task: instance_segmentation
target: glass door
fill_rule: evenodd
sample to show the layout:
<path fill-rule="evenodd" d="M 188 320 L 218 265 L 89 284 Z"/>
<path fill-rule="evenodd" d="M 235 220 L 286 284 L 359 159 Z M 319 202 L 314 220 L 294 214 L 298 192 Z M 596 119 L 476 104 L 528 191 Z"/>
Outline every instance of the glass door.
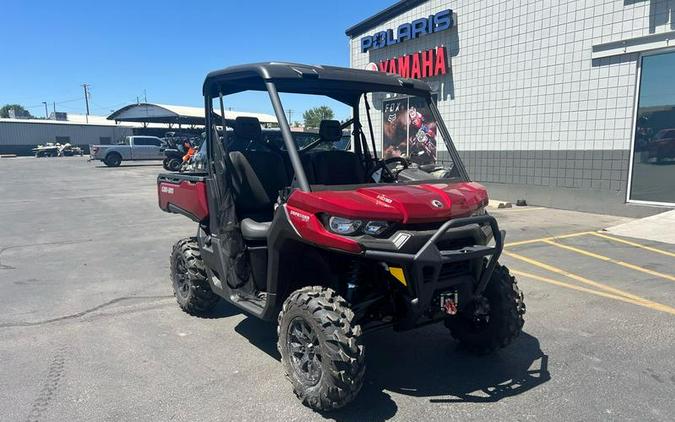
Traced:
<path fill-rule="evenodd" d="M 629 201 L 665 204 L 675 204 L 675 52 L 642 56 L 636 128 L 634 137 L 632 171 Z"/>

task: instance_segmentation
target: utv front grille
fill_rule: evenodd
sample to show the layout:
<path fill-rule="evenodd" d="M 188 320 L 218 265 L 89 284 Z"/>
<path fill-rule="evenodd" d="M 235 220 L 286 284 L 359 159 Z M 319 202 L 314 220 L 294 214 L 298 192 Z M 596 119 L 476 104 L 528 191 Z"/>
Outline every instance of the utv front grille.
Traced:
<path fill-rule="evenodd" d="M 460 276 L 471 275 L 471 265 L 470 261 L 458 261 L 460 262 L 447 263 L 442 265 L 437 280 L 440 283 L 444 283 Z M 434 281 L 434 267 L 427 266 L 422 269 L 423 283 L 429 283 Z"/>

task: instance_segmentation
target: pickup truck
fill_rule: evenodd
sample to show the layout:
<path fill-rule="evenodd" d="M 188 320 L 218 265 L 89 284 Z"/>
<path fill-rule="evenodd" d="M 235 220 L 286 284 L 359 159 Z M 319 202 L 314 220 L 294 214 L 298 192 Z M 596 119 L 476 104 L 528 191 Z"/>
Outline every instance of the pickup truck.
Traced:
<path fill-rule="evenodd" d="M 110 167 L 119 167 L 122 161 L 163 160 L 165 156 L 163 149 L 166 145 L 165 141 L 157 137 L 151 136 L 127 136 L 120 144 L 114 145 L 90 145 L 90 160 L 99 160 Z"/>

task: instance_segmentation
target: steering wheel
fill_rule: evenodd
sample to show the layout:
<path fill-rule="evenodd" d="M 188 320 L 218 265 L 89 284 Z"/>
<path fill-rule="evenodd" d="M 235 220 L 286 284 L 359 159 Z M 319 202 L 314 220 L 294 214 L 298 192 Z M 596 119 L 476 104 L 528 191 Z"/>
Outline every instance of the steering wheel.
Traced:
<path fill-rule="evenodd" d="M 371 169 L 368 174 L 368 178 L 372 179 L 373 176 L 377 171 L 382 170 L 382 174 L 379 181 L 390 182 L 395 182 L 397 179 L 398 173 L 408 168 L 409 164 L 408 160 L 402 157 L 392 157 L 384 160 L 379 160 Z M 390 168 L 390 164 L 399 163 L 404 167 L 402 169 L 396 170 Z"/>

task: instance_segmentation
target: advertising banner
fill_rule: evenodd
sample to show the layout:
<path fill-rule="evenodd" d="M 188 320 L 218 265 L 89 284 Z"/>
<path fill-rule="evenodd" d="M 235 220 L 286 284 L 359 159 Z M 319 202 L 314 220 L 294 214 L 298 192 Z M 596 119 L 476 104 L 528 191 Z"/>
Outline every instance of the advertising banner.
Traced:
<path fill-rule="evenodd" d="M 426 105 L 425 100 L 421 98 L 412 97 L 388 100 L 383 101 L 383 141 L 382 150 L 384 159 L 399 156 L 403 156 L 418 164 L 430 164 L 436 162 L 437 129 L 436 122 L 433 118 L 429 109 Z"/>

